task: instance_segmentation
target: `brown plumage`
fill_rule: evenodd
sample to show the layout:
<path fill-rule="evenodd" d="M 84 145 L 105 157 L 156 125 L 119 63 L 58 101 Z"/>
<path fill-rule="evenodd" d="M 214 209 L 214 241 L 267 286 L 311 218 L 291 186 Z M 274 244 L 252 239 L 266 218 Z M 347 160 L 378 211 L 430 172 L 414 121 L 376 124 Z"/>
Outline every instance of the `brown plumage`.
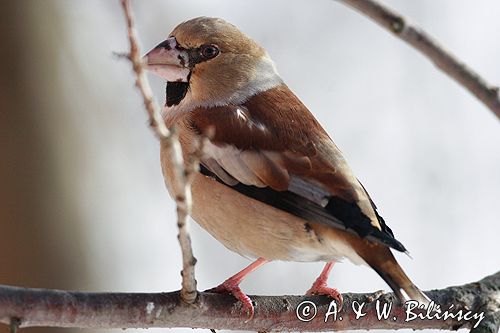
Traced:
<path fill-rule="evenodd" d="M 192 151 L 194 138 L 198 135 L 209 135 L 209 142 L 205 145 L 201 160 L 201 172 L 196 175 L 192 184 L 193 204 L 192 218 L 228 248 L 246 257 L 259 258 L 256 262 L 218 287 L 217 291 L 228 291 L 243 302 L 252 315 L 254 308 L 238 286 L 245 275 L 265 262 L 274 260 L 334 262 L 345 257 L 358 264 L 368 264 L 387 282 L 401 300 L 414 299 L 425 303 L 429 300 L 408 278 L 397 263 L 389 248 L 406 251 L 379 215 L 369 195 L 354 175 L 337 147 L 312 114 L 282 81 L 265 50 L 235 27 L 220 19 L 198 18 L 183 23 L 176 27 L 168 39 L 146 55 L 150 68 L 167 79 L 167 101 L 164 115 L 167 126 L 177 126 L 185 157 Z M 308 293 L 324 293 L 341 300 L 341 296 L 336 290 L 326 287 L 326 279 L 333 264 L 328 264 Z M 171 193 L 174 182 L 169 159 L 162 147 L 162 164 L 167 186 Z"/>

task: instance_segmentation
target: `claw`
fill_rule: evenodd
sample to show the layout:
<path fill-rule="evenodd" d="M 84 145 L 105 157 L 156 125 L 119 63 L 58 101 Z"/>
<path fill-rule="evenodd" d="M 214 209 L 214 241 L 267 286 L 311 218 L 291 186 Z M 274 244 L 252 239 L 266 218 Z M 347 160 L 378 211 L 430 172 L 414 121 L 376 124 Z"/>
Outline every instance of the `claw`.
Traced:
<path fill-rule="evenodd" d="M 216 287 L 205 291 L 209 292 L 221 294 L 230 294 L 242 303 L 242 309 L 250 315 L 245 322 L 247 322 L 253 318 L 254 314 L 254 307 L 252 302 L 250 298 L 244 293 L 242 291 L 238 285 L 230 280 L 228 280 Z"/>
<path fill-rule="evenodd" d="M 245 323 L 252 319 L 254 315 L 254 307 L 251 300 L 247 295 L 243 293 L 239 287 L 239 285 L 242 281 L 248 274 L 264 264 L 269 261 L 263 258 L 258 258 L 257 260 L 248 266 L 238 273 L 231 277 L 225 281 L 220 285 L 214 288 L 207 290 L 207 292 L 210 292 L 222 294 L 231 294 L 238 300 L 242 303 L 242 308 L 248 312 L 249 316 Z"/>
<path fill-rule="evenodd" d="M 331 270 L 333 267 L 334 263 L 333 261 L 326 264 L 323 270 L 320 275 L 313 284 L 311 288 L 306 292 L 306 295 L 325 295 L 330 297 L 337 301 L 340 310 L 343 305 L 343 298 L 341 294 L 337 289 L 328 287 L 327 284 L 328 277 Z"/>
<path fill-rule="evenodd" d="M 339 310 L 342 308 L 343 304 L 343 298 L 341 294 L 337 289 L 333 288 L 327 286 L 326 283 L 320 284 L 314 283 L 312 287 L 306 292 L 306 295 L 325 295 L 330 297 L 337 301 Z"/>

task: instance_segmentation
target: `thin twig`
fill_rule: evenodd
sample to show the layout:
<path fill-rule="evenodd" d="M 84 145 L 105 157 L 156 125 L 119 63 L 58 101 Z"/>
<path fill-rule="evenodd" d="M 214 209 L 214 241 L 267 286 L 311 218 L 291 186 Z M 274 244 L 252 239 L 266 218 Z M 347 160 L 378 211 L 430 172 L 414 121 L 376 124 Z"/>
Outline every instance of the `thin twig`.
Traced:
<path fill-rule="evenodd" d="M 152 93 L 143 65 L 141 54 L 139 48 L 137 35 L 135 31 L 133 17 L 129 1 L 127 0 L 120 0 L 125 14 L 127 25 L 128 37 L 130 45 L 130 52 L 127 57 L 132 64 L 136 79 L 135 83 L 143 98 L 145 108 L 149 116 L 151 128 L 159 139 L 169 148 L 175 178 L 177 182 L 175 198 L 178 218 L 177 223 L 179 231 L 178 237 L 182 253 L 183 262 L 181 295 L 183 300 L 189 303 L 193 303 L 197 295 L 194 265 L 195 267 L 196 260 L 193 254 L 188 228 L 188 218 L 191 208 L 191 203 L 190 178 L 185 170 L 181 146 L 176 133 L 168 129 L 161 114 L 160 108 L 154 99 Z"/>
<path fill-rule="evenodd" d="M 441 307 L 440 315 L 455 314 L 447 318 L 437 317 L 437 312 L 419 312 L 413 308 L 410 312 L 397 304 L 394 293 L 344 294 L 344 306 L 337 314 L 336 321 L 333 313 L 327 316 L 331 300 L 324 296 L 250 296 L 255 304 L 255 314 L 252 320 L 247 321 L 247 315 L 240 302 L 231 296 L 211 293 L 199 293 L 195 302 L 191 305 L 183 302 L 179 292 L 150 294 L 140 293 L 85 293 L 0 286 L 0 323 L 10 324 L 11 318 L 22 318 L 21 327 L 43 326 L 91 328 L 113 328 L 182 327 L 261 331 L 326 331 L 372 329 L 441 329 L 452 330 L 475 327 L 481 332 L 496 333 L 500 308 L 500 271 L 479 281 L 459 286 L 425 292 Z M 386 320 L 377 318 L 377 302 L 380 310 L 385 305 L 393 305 Z M 360 308 L 365 315 L 357 318 L 355 310 Z M 416 318 L 412 319 L 412 314 L 422 313 L 424 319 Z M 314 319 L 306 321 L 310 316 L 315 313 Z M 299 321 L 298 314 L 304 319 Z M 458 318 L 460 312 L 464 318 Z M 316 313 L 312 305 L 316 306 Z"/>
<path fill-rule="evenodd" d="M 422 53 L 440 69 L 469 91 L 483 103 L 500 119 L 500 97 L 499 88 L 490 84 L 477 73 L 440 44 L 432 37 L 421 28 L 410 22 L 400 14 L 384 5 L 374 0 L 338 0 L 341 2 L 357 10 L 370 18 L 380 25 L 387 29 Z"/>

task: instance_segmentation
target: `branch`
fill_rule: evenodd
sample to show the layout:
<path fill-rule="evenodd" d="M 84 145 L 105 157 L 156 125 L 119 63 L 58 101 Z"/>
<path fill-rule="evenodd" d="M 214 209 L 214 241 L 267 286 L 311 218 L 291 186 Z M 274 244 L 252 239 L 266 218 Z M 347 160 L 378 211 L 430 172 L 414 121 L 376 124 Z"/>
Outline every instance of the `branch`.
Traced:
<path fill-rule="evenodd" d="M 184 327 L 263 331 L 287 330 L 314 331 L 365 329 L 397 329 L 401 328 L 424 329 L 428 328 L 453 330 L 472 327 L 477 332 L 496 332 L 500 323 L 500 272 L 474 283 L 428 292 L 429 296 L 441 306 L 442 312 L 419 312 L 410 306 L 406 308 L 396 305 L 394 294 L 344 294 L 344 308 L 336 314 L 328 298 L 321 296 L 312 297 L 294 296 L 251 296 L 257 308 L 253 320 L 247 321 L 247 314 L 232 296 L 196 292 L 196 282 L 194 278 L 194 259 L 186 226 L 191 203 L 190 190 L 190 178 L 196 170 L 196 152 L 185 169 L 181 148 L 176 134 L 166 128 L 158 106 L 154 100 L 143 68 L 128 1 L 122 0 L 127 23 L 130 46 L 130 54 L 126 57 L 131 61 L 136 77 L 136 84 L 142 94 L 152 129 L 158 137 L 169 146 L 180 191 L 176 195 L 180 243 L 183 254 L 183 282 L 181 292 L 152 294 L 136 293 L 87 293 L 0 286 L 0 321 L 14 328 L 36 326 L 95 328 L 166 327 Z M 428 56 L 441 68 L 474 93 L 486 104 L 491 107 L 482 90 L 487 89 L 496 94 L 495 112 L 498 116 L 498 89 L 490 88 L 473 72 L 445 52 L 433 41 L 415 28 L 407 25 L 403 19 L 371 1 L 340 0 L 360 10 L 372 11 L 371 17 L 389 28 Z M 382 320 L 377 318 L 378 305 L 392 305 L 390 316 Z M 316 318 L 302 318 L 312 313 Z M 203 146 L 200 141 L 198 151 Z M 362 317 L 355 317 L 362 312 Z"/>
<path fill-rule="evenodd" d="M 419 27 L 408 22 L 408 20 L 393 10 L 381 4 L 374 0 L 338 0 L 341 2 L 355 9 L 369 17 L 377 23 L 393 33 L 398 37 L 411 45 L 427 57 L 440 69 L 465 88 L 483 103 L 500 119 L 500 97 L 499 88 L 490 84 L 477 73 L 463 62 L 442 46 L 438 42 Z"/>
<path fill-rule="evenodd" d="M 190 187 L 191 175 L 197 171 L 197 159 L 191 160 L 185 170 L 181 146 L 175 131 L 170 131 L 166 126 L 159 107 L 153 97 L 152 92 L 143 65 L 133 21 L 132 11 L 128 0 L 121 0 L 127 24 L 128 37 L 130 45 L 130 52 L 126 57 L 131 61 L 136 78 L 135 83 L 143 98 L 145 108 L 149 116 L 151 128 L 158 138 L 168 147 L 174 170 L 175 178 L 177 182 L 174 186 L 175 197 L 178 218 L 177 223 L 179 231 L 178 238 L 182 253 L 183 262 L 181 295 L 183 300 L 189 303 L 193 302 L 197 297 L 195 274 L 194 268 L 196 261 L 192 250 L 190 236 L 188 230 L 188 218 L 192 205 Z"/>
<path fill-rule="evenodd" d="M 500 271 L 479 281 L 460 286 L 426 292 L 436 303 L 441 305 L 441 312 L 420 312 L 425 319 L 412 319 L 417 310 L 398 306 L 393 293 L 356 294 L 348 293 L 344 294 L 344 307 L 337 314 L 336 319 L 334 314 L 327 315 L 331 300 L 324 296 L 251 296 L 256 309 L 254 318 L 246 323 L 247 314 L 232 296 L 208 293 L 200 293 L 193 304 L 184 303 L 179 292 L 146 294 L 142 293 L 91 293 L 73 292 L 0 286 L 0 323 L 10 324 L 12 318 L 16 318 L 22 327 L 42 326 L 90 328 L 117 328 L 182 327 L 261 331 L 327 331 L 369 329 L 441 329 L 452 330 L 475 327 L 476 332 L 496 333 L 498 329 L 500 310 Z M 298 314 L 305 318 L 308 314 L 305 301 L 312 301 L 317 309 L 317 316 L 309 321 L 298 320 Z M 377 302 L 381 309 L 385 303 L 394 305 L 387 319 L 377 320 Z M 366 315 L 357 319 L 355 309 L 364 303 L 361 309 Z M 443 318 L 453 313 L 455 317 Z"/>

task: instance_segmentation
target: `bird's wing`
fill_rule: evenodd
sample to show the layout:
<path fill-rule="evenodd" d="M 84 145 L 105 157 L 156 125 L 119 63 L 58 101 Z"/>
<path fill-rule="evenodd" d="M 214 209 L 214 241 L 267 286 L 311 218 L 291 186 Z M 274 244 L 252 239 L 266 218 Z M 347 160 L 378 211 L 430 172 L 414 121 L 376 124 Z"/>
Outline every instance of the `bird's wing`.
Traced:
<path fill-rule="evenodd" d="M 202 173 L 209 176 L 215 176 L 221 182 L 241 193 L 304 219 L 349 231 L 382 243 L 401 251 L 405 251 L 404 246 L 394 238 L 393 234 L 378 214 L 374 205 L 363 187 L 355 177 L 338 149 L 311 113 L 289 89 L 284 85 L 256 95 L 241 105 L 232 105 L 208 108 L 201 108 L 191 111 L 189 125 L 198 133 L 210 136 L 204 148 L 202 159 Z"/>

